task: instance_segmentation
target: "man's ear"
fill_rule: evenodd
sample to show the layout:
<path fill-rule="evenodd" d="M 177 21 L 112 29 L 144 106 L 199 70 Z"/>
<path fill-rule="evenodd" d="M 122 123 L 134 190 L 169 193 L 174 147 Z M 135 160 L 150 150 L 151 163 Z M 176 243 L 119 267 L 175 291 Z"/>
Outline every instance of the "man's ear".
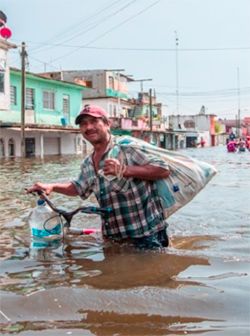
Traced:
<path fill-rule="evenodd" d="M 110 127 L 111 127 L 112 123 L 113 122 L 109 119 L 104 118 L 103 121 L 104 123 Z"/>

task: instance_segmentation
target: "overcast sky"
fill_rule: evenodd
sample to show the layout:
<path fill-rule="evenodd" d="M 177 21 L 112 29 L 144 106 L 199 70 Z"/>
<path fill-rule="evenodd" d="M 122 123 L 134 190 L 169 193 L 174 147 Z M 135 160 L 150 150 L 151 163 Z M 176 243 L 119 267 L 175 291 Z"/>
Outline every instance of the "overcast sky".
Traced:
<path fill-rule="evenodd" d="M 250 0 L 91 0 L 1 0 L 0 8 L 8 17 L 7 25 L 12 31 L 11 42 L 20 45 L 22 41 L 26 42 L 29 56 L 30 71 L 34 72 L 78 69 L 125 69 L 125 74 L 133 75 L 134 79 L 153 79 L 143 83 L 144 92 L 152 88 L 156 92 L 158 100 L 164 104 L 169 114 L 197 114 L 203 104 L 206 108 L 206 113 L 213 113 L 223 118 L 234 118 L 240 106 L 241 116 L 250 116 Z M 20 59 L 17 50 L 10 51 L 10 65 L 20 67 Z M 140 90 L 140 82 L 129 84 L 131 95 Z M 179 46 L 175 46 L 178 37 Z"/>

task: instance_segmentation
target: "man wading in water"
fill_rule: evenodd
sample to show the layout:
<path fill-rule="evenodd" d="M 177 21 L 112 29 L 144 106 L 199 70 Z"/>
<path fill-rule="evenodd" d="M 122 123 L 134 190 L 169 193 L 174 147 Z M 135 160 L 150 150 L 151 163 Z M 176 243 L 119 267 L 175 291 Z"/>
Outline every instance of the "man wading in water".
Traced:
<path fill-rule="evenodd" d="M 94 193 L 101 207 L 109 207 L 113 210 L 109 215 L 102 219 L 102 233 L 104 239 L 122 243 L 125 242 L 131 243 L 138 248 L 155 249 L 168 246 L 168 237 L 166 232 L 167 224 L 160 198 L 158 194 L 155 181 L 159 179 L 167 178 L 170 174 L 167 163 L 153 155 L 149 155 L 138 149 L 133 148 L 128 145 L 124 147 L 120 147 L 115 158 L 109 156 L 115 144 L 115 139 L 110 132 L 110 122 L 106 111 L 97 106 L 87 105 L 76 118 L 75 122 L 79 127 L 84 138 L 92 144 L 94 149 L 93 153 L 85 158 L 81 165 L 81 171 L 78 178 L 67 183 L 54 183 L 48 184 L 40 183 L 36 183 L 28 189 L 28 192 L 39 191 L 44 191 L 48 196 L 52 191 L 70 196 L 79 196 L 83 199 L 88 198 L 92 192 Z"/>

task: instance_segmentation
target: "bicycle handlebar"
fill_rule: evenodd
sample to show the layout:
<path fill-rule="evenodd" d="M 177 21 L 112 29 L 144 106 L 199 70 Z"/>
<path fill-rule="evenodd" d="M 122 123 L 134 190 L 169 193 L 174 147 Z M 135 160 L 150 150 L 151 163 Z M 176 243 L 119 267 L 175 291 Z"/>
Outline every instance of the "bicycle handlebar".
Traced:
<path fill-rule="evenodd" d="M 81 212 L 91 214 L 96 214 L 101 216 L 110 214 L 113 211 L 112 208 L 103 208 L 95 206 L 83 206 L 71 211 L 66 211 L 66 210 L 55 207 L 51 200 L 47 197 L 43 191 L 37 190 L 39 191 L 35 191 L 31 194 L 37 193 L 41 198 L 45 200 L 45 201 L 53 211 L 57 213 L 61 216 L 66 220 L 67 227 L 70 227 L 71 219 L 72 221 L 73 216 L 79 212 Z"/>

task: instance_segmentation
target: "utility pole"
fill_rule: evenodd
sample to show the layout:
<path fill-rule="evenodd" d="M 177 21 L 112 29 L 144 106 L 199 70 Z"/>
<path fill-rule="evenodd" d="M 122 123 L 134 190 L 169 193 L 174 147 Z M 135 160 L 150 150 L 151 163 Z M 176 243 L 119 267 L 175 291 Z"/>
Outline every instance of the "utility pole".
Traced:
<path fill-rule="evenodd" d="M 237 85 L 238 101 L 238 123 L 236 124 L 237 128 L 237 134 L 239 138 L 241 135 L 241 131 L 240 133 L 241 127 L 241 118 L 240 101 L 240 74 L 239 67 L 237 67 Z"/>
<path fill-rule="evenodd" d="M 25 44 L 26 43 L 22 42 L 21 49 L 21 156 L 24 157 L 25 157 L 25 112 L 25 63 L 27 55 L 26 50 Z"/>
<path fill-rule="evenodd" d="M 117 72 L 118 78 L 117 76 L 118 80 L 118 85 L 117 89 L 118 93 L 118 115 L 120 119 L 121 111 L 121 105 L 120 90 L 120 71 Z"/>
<path fill-rule="evenodd" d="M 175 31 L 175 35 L 176 49 L 176 54 L 175 52 L 176 60 L 176 110 L 178 116 L 179 114 L 179 70 L 178 57 L 178 53 L 179 39 L 177 33 L 177 31 Z"/>
<path fill-rule="evenodd" d="M 150 114 L 149 118 L 150 124 L 149 122 L 150 126 L 150 130 L 152 136 L 153 122 L 153 117 L 152 102 L 152 89 L 149 89 L 149 106 Z"/>

